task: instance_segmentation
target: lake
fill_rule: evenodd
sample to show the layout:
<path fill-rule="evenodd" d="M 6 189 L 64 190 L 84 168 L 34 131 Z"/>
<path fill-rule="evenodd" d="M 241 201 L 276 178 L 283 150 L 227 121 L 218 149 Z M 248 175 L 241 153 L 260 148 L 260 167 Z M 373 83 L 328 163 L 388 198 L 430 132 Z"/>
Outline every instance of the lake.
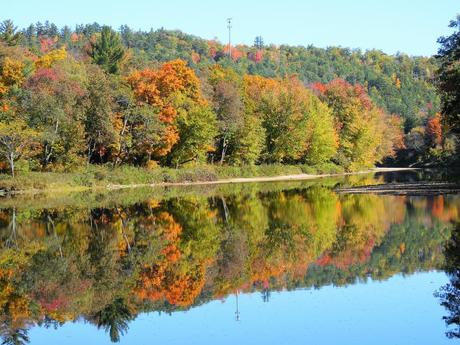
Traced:
<path fill-rule="evenodd" d="M 0 200 L 0 274 L 1 336 L 4 344 L 148 344 L 415 344 L 453 344 L 460 335 L 460 194 L 391 195 L 339 193 L 340 187 L 437 179 L 435 175 L 417 172 L 401 172 L 359 175 L 296 182 L 140 189 L 66 195 L 17 196 Z"/>

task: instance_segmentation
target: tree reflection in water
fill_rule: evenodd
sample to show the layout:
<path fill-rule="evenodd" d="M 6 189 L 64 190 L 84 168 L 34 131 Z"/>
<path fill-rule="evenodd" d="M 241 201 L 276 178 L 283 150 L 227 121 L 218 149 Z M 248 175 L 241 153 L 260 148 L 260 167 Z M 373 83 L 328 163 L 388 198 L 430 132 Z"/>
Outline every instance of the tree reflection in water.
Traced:
<path fill-rule="evenodd" d="M 0 209 L 0 330 L 4 344 L 24 344 L 28 342 L 27 330 L 34 326 L 57 327 L 69 321 L 84 320 L 106 331 L 115 343 L 128 331 L 129 324 L 139 313 L 154 311 L 172 312 L 189 308 L 234 294 L 260 291 L 265 302 L 269 301 L 271 291 L 277 290 L 350 284 L 367 278 L 386 279 L 400 272 L 409 273 L 443 267 L 442 249 L 450 234 L 452 221 L 457 220 L 460 209 L 460 199 L 454 196 L 420 197 L 361 195 L 337 195 L 330 188 L 315 186 L 308 188 L 263 192 L 257 191 L 208 197 L 190 196 L 160 200 L 151 199 L 137 204 L 120 204 L 89 208 L 85 205 L 47 209 Z M 447 305 L 454 305 L 450 324 L 458 323 L 458 258 L 453 259 L 458 247 L 458 230 L 446 251 L 450 265 L 457 269 L 449 272 L 453 278 L 451 288 L 442 289 Z"/>
<path fill-rule="evenodd" d="M 445 272 L 449 275 L 450 283 L 442 287 L 435 295 L 441 299 L 441 305 L 447 310 L 448 315 L 443 317 L 448 327 L 452 328 L 446 332 L 447 337 L 452 338 L 460 338 L 460 222 L 452 232 L 452 235 L 450 241 L 448 241 L 445 247 Z"/>

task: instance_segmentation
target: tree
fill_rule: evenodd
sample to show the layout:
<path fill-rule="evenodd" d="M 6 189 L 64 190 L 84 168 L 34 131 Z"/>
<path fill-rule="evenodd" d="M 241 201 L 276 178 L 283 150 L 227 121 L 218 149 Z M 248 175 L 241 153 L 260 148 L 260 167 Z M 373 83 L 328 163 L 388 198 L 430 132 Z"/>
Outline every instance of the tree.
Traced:
<path fill-rule="evenodd" d="M 151 154 L 153 158 L 159 159 L 168 155 L 174 147 L 174 152 L 164 159 L 169 163 L 173 162 L 176 166 L 182 163 L 202 158 L 204 152 L 211 149 L 213 144 L 209 142 L 210 135 L 215 135 L 215 117 L 204 98 L 200 89 L 200 82 L 193 70 L 186 65 L 185 61 L 176 60 L 162 64 L 159 69 L 146 69 L 139 71 L 135 71 L 128 76 L 127 80 L 132 89 L 137 100 L 137 104 L 141 106 L 147 104 L 158 110 L 156 113 L 160 122 L 165 126 L 161 139 L 153 149 Z"/>
<path fill-rule="evenodd" d="M 425 131 L 426 139 L 428 147 L 435 147 L 441 145 L 442 141 L 442 127 L 440 114 L 436 114 L 434 117 L 430 118 L 427 122 Z"/>
<path fill-rule="evenodd" d="M 28 79 L 24 88 L 26 94 L 22 97 L 21 112 L 27 115 L 29 125 L 34 128 L 40 128 L 41 133 L 42 151 L 40 155 L 40 160 L 44 169 L 50 167 L 64 169 L 75 166 L 82 163 L 86 147 L 85 143 L 84 122 L 87 98 L 87 90 L 85 86 L 85 71 L 81 65 L 72 60 L 66 60 L 51 68 L 40 68 L 32 77 Z"/>
<path fill-rule="evenodd" d="M 322 99 L 331 107 L 334 118 L 335 126 L 337 129 L 339 141 L 339 146 L 335 159 L 338 164 L 348 169 L 354 169 L 371 166 L 393 152 L 384 152 L 382 148 L 392 149 L 386 145 L 382 145 L 383 139 L 387 124 L 386 115 L 383 110 L 374 105 L 365 90 L 361 85 L 352 85 L 344 80 L 340 79 L 335 79 L 318 90 Z"/>
<path fill-rule="evenodd" d="M 51 68 L 56 62 L 61 61 L 66 59 L 67 55 L 67 53 L 65 47 L 60 47 L 62 48 L 51 50 L 44 55 L 39 58 L 35 63 L 35 67 L 38 69 L 43 68 Z"/>
<path fill-rule="evenodd" d="M 27 126 L 25 122 L 19 119 L 15 119 L 6 123 L 4 122 L 0 122 L 0 153 L 8 162 L 12 176 L 15 177 L 15 163 L 19 158 L 24 157 L 30 152 L 37 140 L 37 132 Z"/>
<path fill-rule="evenodd" d="M 315 165 L 330 161 L 336 155 L 338 144 L 338 140 L 334 125 L 334 120 L 331 111 L 327 105 L 322 102 L 316 97 L 312 95 L 309 95 L 310 103 L 307 109 L 307 129 L 305 134 L 307 143 L 307 147 L 302 160 L 310 164 Z"/>
<path fill-rule="evenodd" d="M 310 163 L 315 164 L 329 160 L 334 154 L 336 150 L 335 130 L 331 113 L 327 106 L 323 104 L 311 91 L 306 89 L 297 78 L 293 77 L 277 80 L 249 76 L 245 78 L 247 97 L 251 99 L 254 112 L 262 119 L 262 125 L 265 130 L 265 140 L 264 159 L 268 162 L 296 162 L 302 159 Z"/>
<path fill-rule="evenodd" d="M 106 306 L 101 310 L 94 316 L 98 328 L 103 328 L 109 333 L 111 342 L 120 342 L 120 335 L 123 335 L 129 329 L 128 322 L 133 319 L 130 308 L 122 298 L 116 298 L 112 303 Z"/>
<path fill-rule="evenodd" d="M 10 46 L 14 46 L 18 44 L 22 36 L 21 33 L 17 32 L 16 33 L 17 27 L 15 27 L 12 21 L 8 19 L 9 20 L 4 20 L 0 25 L 0 40 L 3 40 L 6 44 Z"/>
<path fill-rule="evenodd" d="M 188 106 L 182 108 L 179 112 L 176 121 L 180 140 L 173 146 L 171 151 L 167 158 L 176 168 L 180 165 L 193 161 L 204 161 L 207 153 L 214 150 L 213 143 L 216 132 L 216 119 L 214 114 L 208 105 L 204 104 L 195 104 L 191 102 Z"/>
<path fill-rule="evenodd" d="M 235 134 L 234 138 L 232 154 L 229 158 L 229 163 L 240 164 L 253 164 L 258 161 L 265 145 L 265 130 L 262 124 L 262 120 L 253 113 L 251 113 L 246 107 L 243 118 L 243 125 L 239 127 Z"/>
<path fill-rule="evenodd" d="M 111 74 L 118 73 L 120 68 L 120 64 L 125 55 L 125 50 L 123 47 L 119 34 L 114 31 L 108 26 L 103 26 L 100 35 L 95 42 L 91 42 L 91 50 L 90 55 L 95 63 L 101 66 L 106 72 Z"/>
<path fill-rule="evenodd" d="M 4 331 L 2 331 L 2 336 L 1 334 L 2 340 L 2 345 L 23 345 L 28 344 L 30 343 L 30 339 L 27 330 L 22 328 L 19 328 L 15 329 L 8 329 Z"/>
<path fill-rule="evenodd" d="M 88 104 L 85 113 L 85 134 L 87 147 L 88 161 L 92 160 L 95 153 L 99 154 L 98 160 L 101 161 L 104 155 L 108 150 L 111 145 L 115 144 L 117 135 L 114 126 L 115 122 L 114 105 L 114 97 L 109 79 L 98 66 L 90 66 L 88 70 L 88 81 L 87 92 Z"/>
<path fill-rule="evenodd" d="M 262 36 L 257 36 L 254 41 L 254 47 L 259 50 L 260 50 L 264 48 L 264 42 Z"/>
<path fill-rule="evenodd" d="M 1 61 L 0 66 L 0 98 L 4 95 L 13 87 L 17 87 L 21 86 L 25 78 L 23 71 L 25 66 L 23 62 L 11 58 L 7 56 Z"/>
<path fill-rule="evenodd" d="M 218 136 L 218 146 L 220 146 L 220 164 L 223 164 L 228 150 L 234 149 L 234 142 L 236 138 L 236 134 L 243 125 L 244 109 L 243 97 L 241 87 L 241 79 L 232 69 L 225 69 L 219 66 L 214 66 L 210 72 L 209 81 L 213 89 L 212 101 L 217 118 Z"/>
<path fill-rule="evenodd" d="M 438 87 L 441 92 L 442 106 L 442 115 L 443 121 L 448 127 L 451 132 L 459 138 L 460 136 L 460 73 L 460 14 L 456 19 L 451 21 L 449 26 L 455 30 L 450 36 L 437 39 L 441 46 L 436 57 L 440 65 L 438 72 Z"/>
<path fill-rule="evenodd" d="M 132 141 L 133 154 L 137 156 L 139 162 L 145 163 L 148 167 L 149 162 L 154 158 L 156 153 L 164 146 L 163 139 L 169 136 L 167 132 L 169 128 L 163 123 L 160 121 L 158 109 L 148 104 L 144 104 L 134 107 L 131 111 L 129 123 Z"/>

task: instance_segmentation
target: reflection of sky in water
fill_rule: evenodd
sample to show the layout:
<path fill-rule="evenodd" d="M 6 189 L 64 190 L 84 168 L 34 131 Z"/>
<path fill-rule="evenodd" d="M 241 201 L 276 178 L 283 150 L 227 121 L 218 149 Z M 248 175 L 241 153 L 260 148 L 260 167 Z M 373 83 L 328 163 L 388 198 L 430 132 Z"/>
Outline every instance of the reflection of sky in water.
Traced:
<path fill-rule="evenodd" d="M 431 345 L 454 344 L 444 334 L 446 330 L 442 317 L 446 313 L 432 293 L 449 280 L 443 272 L 426 272 L 404 277 L 398 275 L 382 282 L 369 282 L 365 284 L 357 284 L 339 288 L 325 287 L 318 290 L 302 290 L 287 292 L 272 292 L 269 303 L 264 303 L 260 293 L 239 295 L 240 322 L 235 321 L 236 298 L 232 295 L 223 301 L 213 301 L 185 312 L 176 312 L 171 315 L 154 313 L 139 315 L 135 321 L 131 322 L 128 333 L 121 338 L 120 344 L 274 344 L 319 344 L 323 345 L 334 344 Z M 30 330 L 31 344 L 66 344 L 70 345 L 111 344 L 107 334 L 91 325 L 82 323 L 69 323 L 56 330 L 46 329 L 37 327 Z"/>

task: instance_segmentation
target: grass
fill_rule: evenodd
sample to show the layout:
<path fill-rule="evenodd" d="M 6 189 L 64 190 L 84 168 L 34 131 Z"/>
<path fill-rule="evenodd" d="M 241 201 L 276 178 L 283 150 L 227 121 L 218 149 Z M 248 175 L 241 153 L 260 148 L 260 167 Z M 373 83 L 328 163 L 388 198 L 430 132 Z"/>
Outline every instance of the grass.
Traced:
<path fill-rule="evenodd" d="M 107 166 L 89 166 L 78 172 L 59 173 L 55 172 L 18 172 L 15 178 L 5 174 L 0 174 L 0 188 L 4 193 L 49 191 L 64 192 L 74 192 L 103 189 L 115 185 L 139 185 L 173 183 L 202 182 L 215 181 L 224 179 L 246 177 L 266 177 L 296 174 L 311 174 L 342 173 L 344 169 L 332 164 L 325 164 L 321 166 L 287 165 L 274 164 L 272 165 L 234 166 L 204 165 L 177 169 L 167 168 L 159 168 L 151 170 L 130 166 L 122 166 L 114 168 Z"/>

